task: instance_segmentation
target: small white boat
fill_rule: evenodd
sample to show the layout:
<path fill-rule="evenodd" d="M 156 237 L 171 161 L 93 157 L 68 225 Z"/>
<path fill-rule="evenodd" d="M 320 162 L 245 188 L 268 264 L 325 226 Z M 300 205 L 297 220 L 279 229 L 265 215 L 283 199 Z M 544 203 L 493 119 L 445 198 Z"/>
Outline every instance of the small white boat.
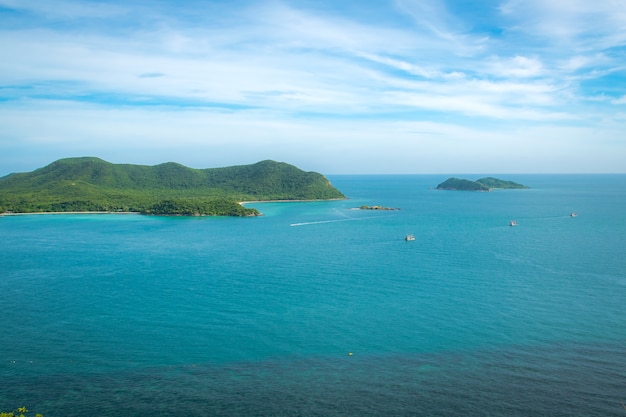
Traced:
<path fill-rule="evenodd" d="M 509 225 L 512 226 L 517 226 L 517 224 L 516 220 L 511 220 L 513 221 L 510 221 Z"/>
<path fill-rule="evenodd" d="M 406 242 L 407 241 L 413 241 L 415 240 L 415 236 L 411 234 L 407 235 L 405 237 Z"/>
<path fill-rule="evenodd" d="M 572 217 L 577 217 L 577 213 L 575 212 L 573 212 L 569 215 Z"/>

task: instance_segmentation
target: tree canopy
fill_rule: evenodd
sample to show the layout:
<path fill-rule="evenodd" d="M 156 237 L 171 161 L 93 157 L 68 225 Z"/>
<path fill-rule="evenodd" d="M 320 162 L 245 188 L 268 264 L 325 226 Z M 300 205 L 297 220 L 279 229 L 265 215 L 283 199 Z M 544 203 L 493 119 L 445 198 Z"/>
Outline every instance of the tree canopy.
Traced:
<path fill-rule="evenodd" d="M 219 168 L 195 169 L 171 162 L 153 166 L 110 163 L 96 157 L 65 158 L 28 173 L 16 173 L 0 178 L 0 212 L 49 212 L 120 211 L 168 214 L 233 215 L 254 215 L 253 209 L 247 209 L 236 203 L 240 201 L 305 200 L 317 200 L 345 198 L 323 175 L 315 172 L 305 172 L 290 164 L 266 160 L 254 164 Z M 172 208 L 172 213 L 167 213 L 167 207 Z"/>
<path fill-rule="evenodd" d="M 511 181 L 507 181 L 492 177 L 486 177 L 474 181 L 452 177 L 439 184 L 436 188 L 440 190 L 480 191 L 490 191 L 495 188 L 506 189 L 526 189 L 530 187 Z"/>

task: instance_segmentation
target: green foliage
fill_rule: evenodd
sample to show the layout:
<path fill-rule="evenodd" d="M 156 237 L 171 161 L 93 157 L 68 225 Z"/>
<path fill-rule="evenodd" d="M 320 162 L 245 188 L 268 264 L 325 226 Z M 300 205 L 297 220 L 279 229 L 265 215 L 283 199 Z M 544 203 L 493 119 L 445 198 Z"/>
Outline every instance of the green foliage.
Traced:
<path fill-rule="evenodd" d="M 26 417 L 28 411 L 26 407 L 20 407 L 15 410 L 10 412 L 0 412 L 0 417 Z M 43 417 L 43 415 L 41 414 L 36 414 L 35 417 Z"/>
<path fill-rule="evenodd" d="M 323 175 L 313 172 L 305 172 L 289 164 L 270 161 L 262 161 L 256 164 L 213 169 L 193 169 L 171 162 L 153 166 L 122 164 L 113 164 L 94 157 L 60 159 L 47 166 L 28 173 L 16 173 L 0 178 L 0 212 L 12 212 L 31 213 L 35 212 L 106 211 L 156 212 L 164 201 L 170 200 L 170 208 L 180 211 L 195 210 L 202 214 L 251 215 L 242 213 L 234 207 L 237 201 L 263 200 L 312 200 L 345 198 Z"/>
<path fill-rule="evenodd" d="M 444 190 L 451 190 L 474 191 L 489 191 L 489 187 L 473 181 L 451 177 L 442 183 L 437 186 L 437 189 Z"/>
<path fill-rule="evenodd" d="M 255 216 L 260 214 L 256 209 L 246 208 L 239 204 L 228 200 L 220 199 L 166 199 L 152 205 L 141 212 L 144 214 L 163 215 L 209 216 L 214 215 L 243 216 Z"/>
<path fill-rule="evenodd" d="M 527 189 L 530 187 L 511 181 L 507 181 L 492 177 L 487 177 L 476 180 L 476 182 L 490 188 L 511 189 Z"/>
<path fill-rule="evenodd" d="M 494 188 L 511 189 L 524 189 L 529 187 L 510 181 L 501 180 L 493 177 L 487 177 L 474 181 L 452 177 L 437 186 L 437 189 L 444 190 L 480 191 L 489 191 Z"/>

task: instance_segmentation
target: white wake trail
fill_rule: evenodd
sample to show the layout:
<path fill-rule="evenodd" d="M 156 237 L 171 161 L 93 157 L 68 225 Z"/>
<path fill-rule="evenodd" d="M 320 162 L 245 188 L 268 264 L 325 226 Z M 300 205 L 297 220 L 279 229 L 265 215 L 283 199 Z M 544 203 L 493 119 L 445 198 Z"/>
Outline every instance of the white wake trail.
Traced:
<path fill-rule="evenodd" d="M 379 217 L 373 216 L 371 217 L 355 218 L 337 219 L 331 220 L 313 221 L 309 222 L 293 223 L 289 225 L 293 227 L 298 226 L 310 225 L 328 223 L 340 222 L 353 221 L 358 221 L 370 219 L 381 218 Z"/>

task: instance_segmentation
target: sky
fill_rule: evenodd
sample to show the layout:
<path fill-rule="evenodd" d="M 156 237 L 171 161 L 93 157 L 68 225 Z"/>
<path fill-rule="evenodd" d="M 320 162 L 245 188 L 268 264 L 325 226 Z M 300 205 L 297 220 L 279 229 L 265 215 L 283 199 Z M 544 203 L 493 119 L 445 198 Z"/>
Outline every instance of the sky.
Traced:
<path fill-rule="evenodd" d="M 150 165 L 173 161 L 198 169 L 248 164 L 267 159 L 286 162 L 305 170 L 333 174 L 575 173 L 626 173 L 626 8 L 622 0 L 174 0 L 0 0 L 0 176 L 37 169 L 63 157 L 96 156 L 110 162 Z"/>

